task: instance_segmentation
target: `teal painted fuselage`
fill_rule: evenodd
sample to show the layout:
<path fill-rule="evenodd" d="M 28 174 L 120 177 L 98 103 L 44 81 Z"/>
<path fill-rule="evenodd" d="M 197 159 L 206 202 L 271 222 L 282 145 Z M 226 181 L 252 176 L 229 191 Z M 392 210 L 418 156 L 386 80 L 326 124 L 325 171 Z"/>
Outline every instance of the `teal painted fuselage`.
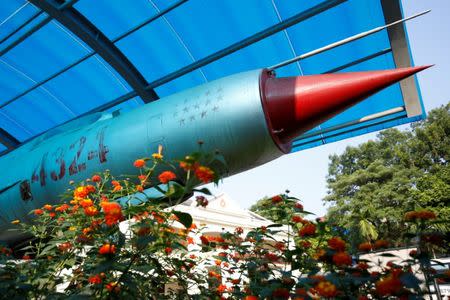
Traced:
<path fill-rule="evenodd" d="M 198 149 L 198 141 L 202 139 L 205 152 L 219 150 L 226 160 L 230 175 L 247 170 L 277 158 L 283 154 L 275 144 L 269 132 L 260 97 L 260 69 L 227 77 L 172 95 L 123 114 L 109 113 L 88 116 L 78 121 L 73 122 L 51 131 L 25 144 L 19 148 L 0 158 L 0 167 L 3 171 L 0 175 L 0 240 L 14 240 L 14 234 L 6 230 L 11 227 L 10 222 L 15 219 L 28 220 L 30 211 L 46 204 L 54 204 L 59 202 L 63 193 L 70 187 L 69 181 L 79 182 L 88 178 L 93 174 L 109 169 L 113 175 L 130 174 L 137 174 L 138 170 L 131 165 L 135 159 L 148 156 L 157 151 L 159 145 L 163 145 L 165 157 L 169 159 L 180 158 Z"/>

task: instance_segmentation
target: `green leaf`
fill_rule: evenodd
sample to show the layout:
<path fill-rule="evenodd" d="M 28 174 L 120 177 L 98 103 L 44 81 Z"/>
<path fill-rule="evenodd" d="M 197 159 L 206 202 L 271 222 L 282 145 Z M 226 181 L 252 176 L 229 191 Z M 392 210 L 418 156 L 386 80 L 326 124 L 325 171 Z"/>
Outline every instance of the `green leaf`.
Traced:
<path fill-rule="evenodd" d="M 172 213 L 176 216 L 177 216 L 179 222 L 185 226 L 187 228 L 188 228 L 192 225 L 193 221 L 192 217 L 190 214 L 183 212 L 173 210 Z"/>
<path fill-rule="evenodd" d="M 284 224 L 274 223 L 276 224 L 271 224 L 265 227 L 267 227 L 267 228 L 282 227 L 283 225 Z"/>
<path fill-rule="evenodd" d="M 391 253 L 382 253 L 380 254 L 379 255 L 379 256 L 386 257 L 397 257 L 397 256 Z"/>
<path fill-rule="evenodd" d="M 193 189 L 193 191 L 202 193 L 206 195 L 212 195 L 212 194 L 209 189 L 205 188 L 200 188 L 202 189 Z"/>

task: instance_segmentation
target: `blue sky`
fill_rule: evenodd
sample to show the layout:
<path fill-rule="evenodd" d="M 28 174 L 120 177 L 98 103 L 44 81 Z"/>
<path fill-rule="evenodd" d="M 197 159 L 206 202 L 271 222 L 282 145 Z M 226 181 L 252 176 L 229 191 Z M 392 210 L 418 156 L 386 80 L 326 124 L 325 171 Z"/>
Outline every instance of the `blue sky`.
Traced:
<path fill-rule="evenodd" d="M 376 137 L 376 133 L 372 133 L 310 149 L 284 156 L 265 165 L 225 179 L 218 188 L 211 188 L 215 194 L 226 193 L 243 207 L 246 208 L 262 197 L 274 195 L 289 189 L 292 195 L 300 198 L 305 205 L 306 209 L 315 213 L 319 216 L 325 214 L 326 209 L 322 202 L 322 198 L 326 195 L 326 178 L 328 166 L 328 156 L 334 153 L 342 153 L 347 146 L 354 146 Z M 413 58 L 416 65 L 436 64 L 433 68 L 426 70 L 418 75 L 418 79 L 422 93 L 423 100 L 427 111 L 450 101 L 450 76 L 448 72 L 450 68 L 450 19 L 448 15 L 450 4 L 450 0 L 403 0 L 404 15 L 408 16 L 427 9 L 433 9 L 430 13 L 417 19 L 407 22 L 407 27 Z M 406 125 L 399 128 L 406 128 Z"/>

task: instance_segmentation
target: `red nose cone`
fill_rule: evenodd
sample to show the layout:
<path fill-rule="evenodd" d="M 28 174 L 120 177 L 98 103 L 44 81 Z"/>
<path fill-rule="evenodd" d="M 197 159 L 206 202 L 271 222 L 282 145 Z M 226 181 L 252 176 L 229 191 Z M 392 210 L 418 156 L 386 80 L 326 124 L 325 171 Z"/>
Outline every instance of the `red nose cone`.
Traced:
<path fill-rule="evenodd" d="M 379 91 L 430 66 L 404 68 L 391 70 L 332 74 L 280 78 L 262 77 L 262 90 L 265 110 L 274 137 L 283 144 L 290 144 L 293 139 Z"/>

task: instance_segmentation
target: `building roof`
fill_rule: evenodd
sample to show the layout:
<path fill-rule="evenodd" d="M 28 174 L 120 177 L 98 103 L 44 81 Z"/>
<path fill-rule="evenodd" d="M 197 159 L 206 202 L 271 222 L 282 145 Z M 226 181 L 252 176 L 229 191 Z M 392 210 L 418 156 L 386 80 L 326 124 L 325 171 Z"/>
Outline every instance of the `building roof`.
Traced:
<path fill-rule="evenodd" d="M 194 198 L 192 198 L 174 207 L 173 209 L 189 213 L 192 217 L 195 223 L 200 224 L 206 224 L 208 232 L 222 232 L 224 229 L 231 232 L 237 227 L 243 228 L 245 232 L 255 228 L 272 224 L 273 222 L 257 214 L 246 209 L 241 208 L 238 204 L 226 194 L 222 194 L 207 200 L 210 201 L 206 207 L 197 206 L 197 204 Z"/>

